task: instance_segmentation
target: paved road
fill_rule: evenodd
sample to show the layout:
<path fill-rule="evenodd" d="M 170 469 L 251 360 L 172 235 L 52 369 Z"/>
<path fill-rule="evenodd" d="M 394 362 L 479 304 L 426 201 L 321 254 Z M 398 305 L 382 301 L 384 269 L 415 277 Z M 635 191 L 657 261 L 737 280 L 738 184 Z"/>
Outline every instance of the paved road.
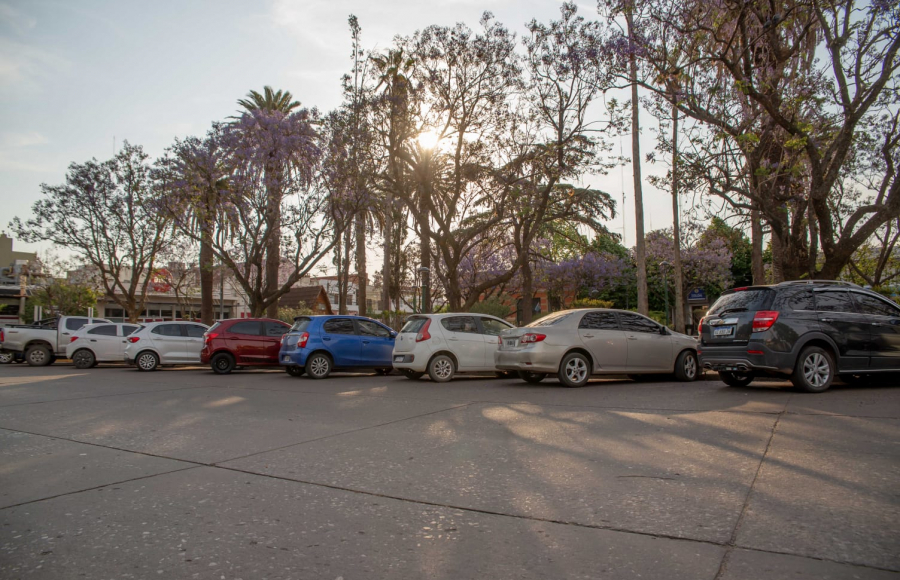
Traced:
<path fill-rule="evenodd" d="M 122 368 L 0 366 L 0 578 L 198 578 L 205 579 L 542 578 L 791 580 L 900 577 L 900 389 L 889 385 L 866 388 L 837 387 L 822 395 L 805 395 L 777 382 L 738 390 L 710 380 L 690 384 L 601 380 L 580 389 L 564 389 L 554 382 L 531 386 L 515 380 L 469 378 L 442 385 L 396 377 L 338 376 L 324 382 L 292 378 L 278 371 L 241 372 L 222 378 L 202 369 L 142 373 Z"/>

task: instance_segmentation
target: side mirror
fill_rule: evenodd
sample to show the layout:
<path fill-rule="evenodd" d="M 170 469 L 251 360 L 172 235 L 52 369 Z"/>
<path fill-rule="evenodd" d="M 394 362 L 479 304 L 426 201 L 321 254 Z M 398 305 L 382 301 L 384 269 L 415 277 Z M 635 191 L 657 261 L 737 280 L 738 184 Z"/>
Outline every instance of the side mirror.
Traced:
<path fill-rule="evenodd" d="M 666 326 L 660 326 L 660 334 L 665 336 L 669 334 L 668 330 Z"/>
<path fill-rule="evenodd" d="M 392 330 L 390 333 L 390 336 L 392 339 L 397 337 L 398 336 L 398 332 Z"/>

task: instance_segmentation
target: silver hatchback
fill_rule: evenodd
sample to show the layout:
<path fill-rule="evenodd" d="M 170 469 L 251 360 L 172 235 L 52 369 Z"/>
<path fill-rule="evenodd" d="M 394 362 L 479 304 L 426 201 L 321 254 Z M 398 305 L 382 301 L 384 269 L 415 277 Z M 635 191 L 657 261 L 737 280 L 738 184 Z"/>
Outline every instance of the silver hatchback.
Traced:
<path fill-rule="evenodd" d="M 495 365 L 498 370 L 517 372 L 522 379 L 535 384 L 550 375 L 557 375 L 562 384 L 569 387 L 578 387 L 586 384 L 591 375 L 624 374 L 636 377 L 645 375 L 674 373 L 678 380 L 693 381 L 698 377 L 697 342 L 694 338 L 674 332 L 646 317 L 633 312 L 607 309 L 579 309 L 554 313 L 526 327 L 504 330 L 499 337 L 499 348 L 495 353 Z"/>

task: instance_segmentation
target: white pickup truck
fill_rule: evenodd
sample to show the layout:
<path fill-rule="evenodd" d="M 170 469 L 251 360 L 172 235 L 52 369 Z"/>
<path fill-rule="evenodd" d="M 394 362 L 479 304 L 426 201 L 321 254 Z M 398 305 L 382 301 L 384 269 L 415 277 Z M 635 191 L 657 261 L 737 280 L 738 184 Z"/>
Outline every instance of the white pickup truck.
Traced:
<path fill-rule="evenodd" d="M 10 325 L 0 326 L 0 363 L 10 362 L 22 356 L 30 366 L 45 366 L 53 363 L 57 357 L 65 358 L 66 345 L 70 342 L 70 336 L 77 330 L 87 324 L 111 322 L 105 319 L 76 316 L 62 316 L 57 318 L 41 320 L 32 325 Z"/>

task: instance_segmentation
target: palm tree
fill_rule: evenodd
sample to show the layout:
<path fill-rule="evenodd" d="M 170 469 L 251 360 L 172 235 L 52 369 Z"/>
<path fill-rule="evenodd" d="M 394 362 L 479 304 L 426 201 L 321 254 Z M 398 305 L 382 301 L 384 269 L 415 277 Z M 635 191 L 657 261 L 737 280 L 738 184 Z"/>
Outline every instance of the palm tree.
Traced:
<path fill-rule="evenodd" d="M 280 264 L 280 242 L 281 234 L 279 226 L 283 193 L 278 187 L 270 187 L 268 192 L 268 209 L 269 223 L 267 228 L 271 235 L 266 248 L 265 274 L 266 286 L 270 288 L 278 287 Z M 249 91 L 246 99 L 239 99 L 238 104 L 245 108 L 248 112 L 260 111 L 269 112 L 278 112 L 287 115 L 302 104 L 298 101 L 293 101 L 293 95 L 288 91 L 275 91 L 269 86 L 265 86 L 262 94 L 254 90 Z M 278 313 L 278 305 L 276 301 L 267 308 L 267 317 L 276 318 Z M 266 171 L 279 174 L 285 169 L 281 167 L 267 167 Z"/>
<path fill-rule="evenodd" d="M 300 102 L 291 100 L 293 97 L 291 93 L 287 91 L 275 91 L 269 86 L 265 86 L 262 94 L 254 90 L 249 91 L 246 99 L 239 99 L 237 103 L 249 111 L 259 110 L 270 111 L 279 111 L 285 114 L 289 114 L 292 110 L 301 106 Z"/>
<path fill-rule="evenodd" d="M 389 156 L 388 155 L 389 172 L 394 183 L 399 183 L 398 177 L 400 168 L 397 157 L 397 152 L 403 141 L 402 123 L 407 111 L 409 91 L 411 84 L 409 77 L 415 60 L 404 55 L 403 48 L 389 50 L 385 55 L 373 55 L 371 59 L 378 76 L 379 81 L 375 91 L 384 86 L 384 95 L 388 101 L 390 109 L 390 126 L 388 138 Z M 384 237 L 383 276 L 383 291 L 382 296 L 383 310 L 390 310 L 391 267 L 392 262 L 393 212 L 393 192 L 388 189 L 385 202 L 383 224 Z"/>

